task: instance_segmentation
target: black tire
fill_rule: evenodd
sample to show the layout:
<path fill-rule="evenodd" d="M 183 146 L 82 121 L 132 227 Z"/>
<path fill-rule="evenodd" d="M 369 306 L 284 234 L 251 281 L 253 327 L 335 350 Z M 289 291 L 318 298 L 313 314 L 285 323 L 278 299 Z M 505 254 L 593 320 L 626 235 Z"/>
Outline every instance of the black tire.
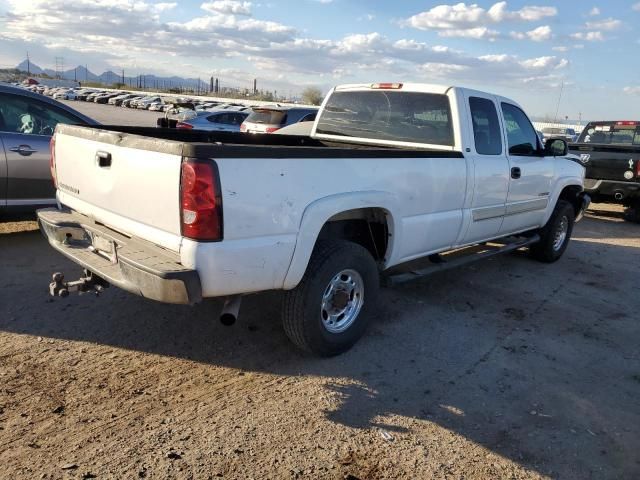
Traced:
<path fill-rule="evenodd" d="M 569 202 L 559 199 L 554 210 L 546 225 L 538 231 L 541 238 L 540 242 L 535 244 L 530 247 L 530 255 L 537 260 L 547 263 L 552 263 L 558 260 L 563 254 L 570 240 L 575 220 L 575 211 L 573 206 Z M 562 221 L 566 221 L 566 234 L 561 244 L 556 244 L 557 234 L 561 230 Z"/>
<path fill-rule="evenodd" d="M 339 240 L 340 241 L 321 241 L 316 246 L 301 282 L 292 290 L 285 292 L 282 309 L 282 317 L 284 329 L 288 337 L 296 346 L 305 351 L 320 356 L 334 356 L 349 350 L 365 332 L 377 300 L 379 289 L 379 272 L 375 261 L 369 252 L 361 246 L 352 242 Z M 336 332 L 329 332 L 327 323 L 331 319 L 324 319 L 323 298 L 331 282 L 338 278 L 338 275 L 347 270 L 357 272 L 362 280 L 362 305 L 352 321 L 344 331 Z M 343 297 L 347 304 L 351 305 L 352 300 Z"/>

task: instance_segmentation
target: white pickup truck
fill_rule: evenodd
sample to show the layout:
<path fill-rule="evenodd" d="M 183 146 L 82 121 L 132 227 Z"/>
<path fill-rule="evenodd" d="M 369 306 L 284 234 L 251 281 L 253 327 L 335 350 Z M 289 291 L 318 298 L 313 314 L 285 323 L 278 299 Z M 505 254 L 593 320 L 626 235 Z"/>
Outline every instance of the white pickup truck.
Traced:
<path fill-rule="evenodd" d="M 308 137 L 276 135 L 186 131 L 135 127 L 87 127 L 59 125 L 52 141 L 51 171 L 57 190 L 58 207 L 38 211 L 40 228 L 53 247 L 86 269 L 84 277 L 68 283 L 61 274 L 55 274 L 50 293 L 65 296 L 71 290 L 100 289 L 109 283 L 144 297 L 167 303 L 192 304 L 206 297 L 227 297 L 221 320 L 231 323 L 237 315 L 241 295 L 269 290 L 285 290 L 282 311 L 285 331 L 296 346 L 319 355 L 335 355 L 351 347 L 364 331 L 375 303 L 381 277 L 393 283 L 455 266 L 466 261 L 525 247 L 538 259 L 550 263 L 562 256 L 576 222 L 590 201 L 583 191 L 584 167 L 568 158 L 564 140 L 551 140 L 542 145 L 528 117 L 515 102 L 499 96 L 458 87 L 393 83 L 337 86 L 327 96 Z"/>

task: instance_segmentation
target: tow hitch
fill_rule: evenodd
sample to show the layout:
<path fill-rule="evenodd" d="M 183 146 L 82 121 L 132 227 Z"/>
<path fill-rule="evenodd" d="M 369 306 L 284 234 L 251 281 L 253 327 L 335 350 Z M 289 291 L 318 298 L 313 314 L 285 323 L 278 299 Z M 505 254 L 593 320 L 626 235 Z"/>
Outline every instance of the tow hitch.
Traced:
<path fill-rule="evenodd" d="M 52 275 L 52 281 L 49 286 L 50 295 L 56 297 L 67 297 L 71 291 L 72 292 L 76 291 L 79 293 L 93 292 L 98 297 L 104 289 L 109 287 L 109 283 L 100 277 L 85 269 L 84 274 L 81 278 L 75 281 L 67 282 L 64 281 L 64 276 L 61 272 L 57 272 Z"/>

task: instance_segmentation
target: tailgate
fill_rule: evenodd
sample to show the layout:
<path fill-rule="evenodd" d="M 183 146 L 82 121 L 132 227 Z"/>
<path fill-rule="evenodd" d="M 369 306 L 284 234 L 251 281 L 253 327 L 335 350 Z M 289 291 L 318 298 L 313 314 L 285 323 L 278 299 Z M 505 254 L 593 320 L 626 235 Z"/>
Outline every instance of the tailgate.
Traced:
<path fill-rule="evenodd" d="M 179 202 L 180 172 L 182 158 L 182 143 L 104 130 L 95 128 L 61 125 L 55 132 L 55 158 L 59 200 L 63 204 L 113 229 L 128 235 L 137 236 L 177 252 L 181 246 Z"/>
<path fill-rule="evenodd" d="M 640 181 L 637 176 L 638 168 L 638 163 L 640 160 L 640 148 L 632 147 L 590 144 L 592 145 L 578 145 L 570 146 L 571 152 L 579 156 L 582 163 L 586 169 L 586 178 L 599 180 L 618 181 L 628 182 L 629 181 Z"/>

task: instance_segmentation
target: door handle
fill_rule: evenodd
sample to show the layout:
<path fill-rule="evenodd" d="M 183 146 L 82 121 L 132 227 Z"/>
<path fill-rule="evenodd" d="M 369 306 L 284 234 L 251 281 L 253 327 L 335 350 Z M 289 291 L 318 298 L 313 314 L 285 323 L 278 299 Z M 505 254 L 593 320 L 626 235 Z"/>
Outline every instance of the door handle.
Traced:
<path fill-rule="evenodd" d="M 15 152 L 23 156 L 29 156 L 32 154 L 37 152 L 38 151 L 34 149 L 28 145 L 24 144 L 16 147 L 12 147 L 8 150 Z"/>
<path fill-rule="evenodd" d="M 519 179 L 521 176 L 521 169 L 518 167 L 515 167 L 511 168 L 511 178 L 514 179 Z"/>

